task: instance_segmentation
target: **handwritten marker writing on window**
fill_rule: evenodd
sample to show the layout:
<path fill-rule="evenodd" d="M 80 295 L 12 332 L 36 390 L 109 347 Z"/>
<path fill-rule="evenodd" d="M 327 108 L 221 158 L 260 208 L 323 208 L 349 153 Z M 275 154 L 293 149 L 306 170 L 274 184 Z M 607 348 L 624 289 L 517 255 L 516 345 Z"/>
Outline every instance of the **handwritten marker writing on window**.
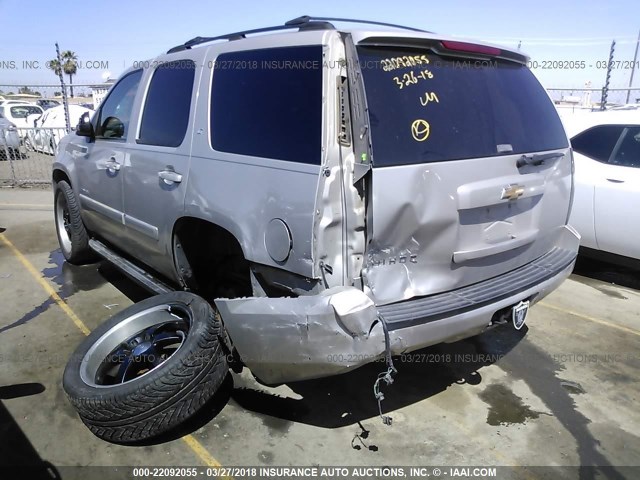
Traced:
<path fill-rule="evenodd" d="M 422 106 L 426 106 L 429 102 L 434 102 L 439 103 L 439 100 L 435 92 L 425 92 L 425 94 L 421 97 L 420 98 L 420 102 Z"/>
<path fill-rule="evenodd" d="M 411 128 L 411 132 L 414 139 L 419 142 L 426 141 L 430 134 L 430 127 L 429 123 L 425 120 L 421 119 L 417 119 L 412 123 Z"/>

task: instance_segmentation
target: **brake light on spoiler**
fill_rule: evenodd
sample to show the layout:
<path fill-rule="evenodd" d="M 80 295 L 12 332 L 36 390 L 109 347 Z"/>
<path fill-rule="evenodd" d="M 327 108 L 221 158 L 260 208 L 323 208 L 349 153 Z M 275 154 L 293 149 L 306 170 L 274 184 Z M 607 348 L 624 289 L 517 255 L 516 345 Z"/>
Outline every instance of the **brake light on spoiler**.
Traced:
<path fill-rule="evenodd" d="M 498 48 L 464 42 L 444 40 L 440 41 L 445 49 L 449 50 L 470 53 L 487 55 L 494 56 L 499 56 L 502 54 L 502 50 Z"/>
<path fill-rule="evenodd" d="M 401 37 L 390 37 L 368 37 L 363 39 L 358 42 L 358 46 L 392 46 L 397 47 L 402 46 L 420 48 L 427 48 L 440 55 L 447 56 L 484 59 L 488 57 L 503 59 L 526 65 L 529 58 L 520 52 L 501 48 L 462 41 L 415 37 L 411 38 Z"/>

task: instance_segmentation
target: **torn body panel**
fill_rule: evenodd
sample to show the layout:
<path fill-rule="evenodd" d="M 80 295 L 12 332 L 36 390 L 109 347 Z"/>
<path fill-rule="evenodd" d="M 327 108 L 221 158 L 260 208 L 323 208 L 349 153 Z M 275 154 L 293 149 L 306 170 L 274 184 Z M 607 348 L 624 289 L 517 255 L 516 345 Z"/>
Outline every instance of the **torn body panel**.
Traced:
<path fill-rule="evenodd" d="M 351 61 L 342 39 L 337 36 L 330 40 L 329 48 L 325 49 L 325 58 L 328 80 L 333 87 L 327 90 L 327 114 L 325 134 L 327 139 L 326 152 L 326 160 L 319 178 L 314 225 L 314 269 L 321 274 L 326 288 L 341 286 L 352 286 L 360 277 L 363 264 L 365 247 L 365 201 L 363 193 L 354 186 L 357 164 L 366 170 L 368 154 L 366 150 L 358 153 L 359 161 L 354 152 L 359 146 L 359 119 L 363 118 L 364 112 L 356 114 L 347 72 Z M 352 117 L 355 122 L 352 126 Z"/>
<path fill-rule="evenodd" d="M 215 301 L 227 329 L 243 361 L 259 379 L 270 384 L 329 376 L 350 370 L 379 358 L 384 352 L 385 344 L 382 326 L 378 320 L 376 308 L 371 299 L 358 289 L 350 287 L 336 287 L 324 291 L 318 295 L 289 298 L 259 298 L 219 299 Z"/>

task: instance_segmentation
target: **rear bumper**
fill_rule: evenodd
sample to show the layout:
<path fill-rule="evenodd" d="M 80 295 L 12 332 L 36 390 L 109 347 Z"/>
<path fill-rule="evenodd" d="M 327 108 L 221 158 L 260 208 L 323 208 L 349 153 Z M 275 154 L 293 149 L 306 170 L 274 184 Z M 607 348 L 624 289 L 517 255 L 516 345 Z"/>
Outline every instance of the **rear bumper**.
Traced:
<path fill-rule="evenodd" d="M 543 256 L 524 266 L 500 276 L 466 287 L 444 293 L 382 306 L 378 307 L 379 311 L 388 323 L 390 330 L 400 329 L 447 318 L 486 306 L 528 291 L 557 275 L 559 271 L 572 263 L 576 255 L 576 251 L 560 248 L 555 248 Z"/>
<path fill-rule="evenodd" d="M 361 291 L 352 287 L 340 287 L 327 290 L 318 295 L 294 298 L 268 298 L 220 299 L 215 301 L 233 342 L 244 362 L 261 381 L 271 384 L 322 377 L 345 372 L 382 358 L 385 350 L 384 333 L 377 314 L 383 315 L 389 326 L 392 354 L 397 355 L 439 343 L 454 341 L 480 333 L 489 327 L 495 313 L 529 298 L 534 304 L 557 288 L 570 274 L 573 269 L 580 237 L 568 226 L 563 244 L 537 260 L 499 277 L 454 291 L 379 307 Z"/>

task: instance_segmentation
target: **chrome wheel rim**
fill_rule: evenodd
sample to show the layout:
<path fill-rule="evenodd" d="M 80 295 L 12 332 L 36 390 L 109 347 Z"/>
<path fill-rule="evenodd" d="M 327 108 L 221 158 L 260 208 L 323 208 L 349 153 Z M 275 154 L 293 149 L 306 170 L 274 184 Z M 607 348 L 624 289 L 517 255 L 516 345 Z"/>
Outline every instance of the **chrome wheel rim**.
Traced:
<path fill-rule="evenodd" d="M 57 196 L 56 201 L 56 224 L 58 236 L 60 240 L 61 246 L 65 252 L 70 253 L 72 248 L 71 243 L 71 220 L 68 205 L 64 195 L 61 191 Z"/>
<path fill-rule="evenodd" d="M 192 323 L 190 314 L 186 308 L 173 304 L 163 304 L 146 309 L 120 322 L 101 336 L 86 353 L 81 363 L 80 376 L 84 383 L 90 386 L 100 388 L 112 388 L 119 385 L 135 382 L 152 372 L 177 353 L 186 340 Z"/>

